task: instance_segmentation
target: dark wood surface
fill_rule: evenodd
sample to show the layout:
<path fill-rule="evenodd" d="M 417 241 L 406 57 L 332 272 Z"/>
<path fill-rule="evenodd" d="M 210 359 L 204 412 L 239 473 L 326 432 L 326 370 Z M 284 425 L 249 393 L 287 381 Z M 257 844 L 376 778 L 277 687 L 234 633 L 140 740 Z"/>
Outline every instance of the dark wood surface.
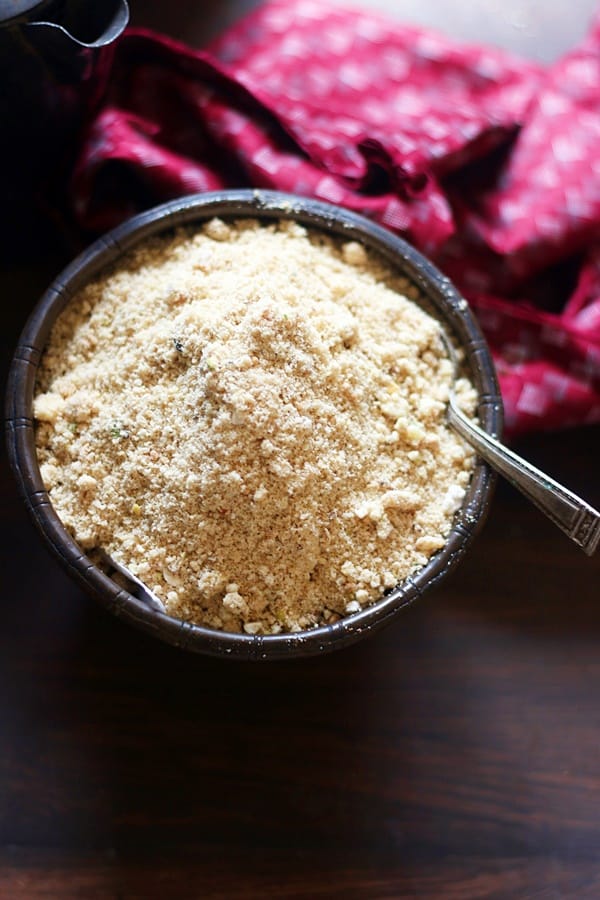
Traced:
<path fill-rule="evenodd" d="M 588 559 L 508 486 L 500 484 L 485 531 L 453 577 L 378 636 L 325 658 L 278 664 L 233 664 L 182 654 L 115 621 L 79 592 L 45 551 L 20 505 L 3 454 L 0 481 L 2 603 L 0 607 L 0 898 L 357 898 L 600 898 L 600 556 Z M 523 440 L 518 449 L 600 506 L 599 427 Z M 0 333 L 3 373 L 27 311 L 61 264 L 58 253 L 39 247 L 33 261 L 4 268 L 0 282 L 3 322 Z M 134 18 L 179 34 L 198 4 L 146 4 L 133 3 Z M 217 5 L 188 39 L 252 4 Z M 535 33 L 562 50 L 556 12 Z M 562 14 L 582 27 L 591 7 L 583 4 Z M 493 16 L 484 37 L 493 38 Z"/>

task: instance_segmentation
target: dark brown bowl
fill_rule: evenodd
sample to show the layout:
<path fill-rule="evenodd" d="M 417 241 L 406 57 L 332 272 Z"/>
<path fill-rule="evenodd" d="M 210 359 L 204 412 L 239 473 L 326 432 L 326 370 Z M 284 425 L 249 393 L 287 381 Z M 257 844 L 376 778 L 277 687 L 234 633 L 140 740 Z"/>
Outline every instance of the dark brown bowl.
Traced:
<path fill-rule="evenodd" d="M 409 277 L 418 287 L 433 310 L 464 349 L 468 369 L 479 396 L 478 414 L 485 430 L 500 438 L 502 425 L 501 398 L 490 354 L 471 310 L 446 277 L 409 244 L 362 217 L 334 206 L 301 197 L 266 191 L 233 190 L 189 196 L 158 207 L 129 220 L 95 242 L 62 272 L 42 297 L 26 325 L 12 363 L 7 391 L 7 439 L 9 456 L 23 499 L 41 535 L 72 577 L 112 613 L 151 634 L 178 647 L 217 656 L 259 659 L 307 656 L 345 646 L 378 629 L 445 576 L 456 566 L 482 525 L 487 514 L 495 477 L 487 465 L 478 460 L 466 495 L 444 547 L 431 558 L 426 565 L 371 606 L 333 624 L 301 632 L 266 636 L 227 633 L 183 622 L 151 608 L 117 584 L 92 563 L 63 526 L 53 508 L 43 484 L 36 455 L 32 407 L 37 368 L 54 322 L 79 289 L 143 239 L 182 224 L 202 221 L 217 215 L 225 218 L 251 216 L 264 221 L 290 217 L 312 228 L 359 241 L 381 254 L 391 267 Z"/>

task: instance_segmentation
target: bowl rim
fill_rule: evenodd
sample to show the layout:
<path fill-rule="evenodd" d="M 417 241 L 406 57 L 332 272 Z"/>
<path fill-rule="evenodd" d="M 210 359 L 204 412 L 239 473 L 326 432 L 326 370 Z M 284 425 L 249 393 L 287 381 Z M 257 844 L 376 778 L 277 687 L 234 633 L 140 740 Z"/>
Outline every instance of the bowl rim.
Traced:
<path fill-rule="evenodd" d="M 465 359 L 479 396 L 478 413 L 483 429 L 500 439 L 503 421 L 501 397 L 491 355 L 472 310 L 447 277 L 405 240 L 357 213 L 310 198 L 273 191 L 239 189 L 190 195 L 160 205 L 133 217 L 96 240 L 59 274 L 38 302 L 24 327 L 9 370 L 6 404 L 6 433 L 9 459 L 24 503 L 44 540 L 66 570 L 88 593 L 92 593 L 109 611 L 150 634 L 180 648 L 226 658 L 269 659 L 309 656 L 349 644 L 380 628 L 453 570 L 486 520 L 496 475 L 484 461 L 477 459 L 468 491 L 443 548 L 433 555 L 424 566 L 371 605 L 332 624 L 298 632 L 275 635 L 250 635 L 219 631 L 179 620 L 150 607 L 121 587 L 91 562 L 62 524 L 44 488 L 37 459 L 32 408 L 37 369 L 54 322 L 74 295 L 89 281 L 145 239 L 180 226 L 198 224 L 216 216 L 228 219 L 256 218 L 262 221 L 293 219 L 308 227 L 348 240 L 356 240 L 379 253 L 390 266 L 414 282 L 465 351 Z"/>

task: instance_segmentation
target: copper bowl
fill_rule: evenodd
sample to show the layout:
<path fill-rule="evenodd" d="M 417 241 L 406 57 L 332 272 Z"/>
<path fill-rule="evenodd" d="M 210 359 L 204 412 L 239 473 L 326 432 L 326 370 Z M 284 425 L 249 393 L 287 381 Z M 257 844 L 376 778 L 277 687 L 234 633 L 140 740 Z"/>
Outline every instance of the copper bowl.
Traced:
<path fill-rule="evenodd" d="M 293 219 L 309 227 L 359 242 L 379 253 L 391 267 L 414 281 L 432 311 L 465 350 L 466 367 L 479 395 L 478 414 L 484 430 L 499 438 L 502 433 L 502 405 L 494 368 L 487 345 L 469 307 L 447 278 L 409 244 L 363 217 L 331 205 L 291 195 L 264 191 L 234 190 L 189 196 L 160 206 L 131 219 L 96 241 L 62 272 L 45 293 L 27 322 L 12 362 L 7 390 L 7 437 L 9 457 L 23 498 L 38 530 L 51 550 L 78 584 L 96 597 L 110 612 L 150 634 L 182 649 L 230 658 L 272 659 L 307 656 L 345 646 L 379 629 L 449 573 L 462 558 L 486 518 L 495 479 L 486 463 L 477 461 L 467 493 L 443 548 L 416 572 L 369 607 L 332 624 L 300 632 L 263 636 L 223 632 L 181 621 L 153 609 L 114 582 L 91 562 L 60 522 L 42 482 L 36 454 L 32 408 L 37 368 L 54 322 L 80 288 L 144 239 L 183 224 L 198 223 L 215 216 L 226 218 L 251 216 L 260 220 Z"/>

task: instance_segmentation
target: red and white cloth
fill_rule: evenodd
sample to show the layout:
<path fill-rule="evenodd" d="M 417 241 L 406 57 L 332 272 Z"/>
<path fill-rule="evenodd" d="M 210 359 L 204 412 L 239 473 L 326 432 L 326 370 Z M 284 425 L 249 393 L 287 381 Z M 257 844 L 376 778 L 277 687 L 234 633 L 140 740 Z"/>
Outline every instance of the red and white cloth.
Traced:
<path fill-rule="evenodd" d="M 600 16 L 581 45 L 548 69 L 491 48 L 463 45 L 428 31 L 394 24 L 374 14 L 330 6 L 320 0 L 274 0 L 239 23 L 203 53 L 148 31 L 129 29 L 118 46 L 107 97 L 88 128 L 71 185 L 75 217 L 88 232 L 100 231 L 151 205 L 187 193 L 247 184 L 313 196 L 357 210 L 409 239 L 445 270 L 473 305 L 492 348 L 499 373 L 510 434 L 600 421 Z"/>

